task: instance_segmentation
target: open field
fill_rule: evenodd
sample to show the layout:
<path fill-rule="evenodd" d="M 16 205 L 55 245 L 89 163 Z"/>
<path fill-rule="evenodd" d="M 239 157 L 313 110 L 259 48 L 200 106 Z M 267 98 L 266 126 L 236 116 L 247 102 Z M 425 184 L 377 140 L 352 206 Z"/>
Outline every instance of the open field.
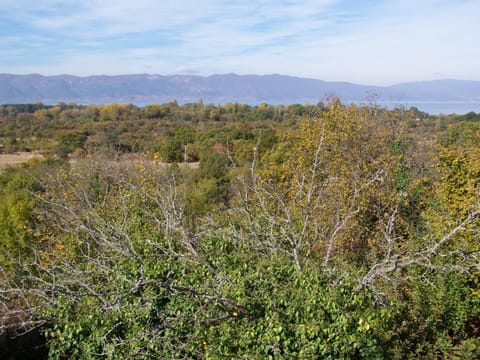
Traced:
<path fill-rule="evenodd" d="M 12 154 L 0 154 L 0 172 L 10 166 L 14 166 L 19 164 L 24 163 L 34 158 L 43 158 L 43 155 L 37 152 L 19 152 Z M 126 154 L 121 156 L 116 161 L 124 165 L 130 165 L 139 163 L 146 160 L 144 157 L 138 154 Z M 199 162 L 191 162 L 189 163 L 179 163 L 178 165 L 181 167 L 186 167 L 190 168 L 195 169 L 199 167 Z M 169 163 L 159 162 L 160 165 L 165 167 L 169 165 Z M 76 159 L 70 159 L 70 162 L 74 163 Z"/>
<path fill-rule="evenodd" d="M 42 155 L 38 153 L 24 152 L 17 152 L 19 153 L 9 154 L 0 154 L 0 172 L 4 170 L 6 168 L 10 166 L 14 166 L 28 161 L 34 158 L 40 158 L 44 157 Z"/>

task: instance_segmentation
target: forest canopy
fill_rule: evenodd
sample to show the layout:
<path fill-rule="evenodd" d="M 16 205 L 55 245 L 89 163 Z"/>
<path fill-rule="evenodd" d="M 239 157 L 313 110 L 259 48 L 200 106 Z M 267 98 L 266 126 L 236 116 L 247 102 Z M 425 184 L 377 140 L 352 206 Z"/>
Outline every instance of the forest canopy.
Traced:
<path fill-rule="evenodd" d="M 414 109 L 389 110 L 376 106 L 345 105 L 335 98 L 323 104 L 285 106 L 228 104 L 216 106 L 204 103 L 149 105 L 142 108 L 127 104 L 34 106 L 7 105 L 0 107 L 0 148 L 1 152 L 38 151 L 42 157 L 0 173 L 0 333 L 19 336 L 32 331 L 41 331 L 49 358 L 282 358 L 472 358 L 480 356 L 479 218 L 480 214 L 480 124 L 475 116 L 429 116 Z"/>

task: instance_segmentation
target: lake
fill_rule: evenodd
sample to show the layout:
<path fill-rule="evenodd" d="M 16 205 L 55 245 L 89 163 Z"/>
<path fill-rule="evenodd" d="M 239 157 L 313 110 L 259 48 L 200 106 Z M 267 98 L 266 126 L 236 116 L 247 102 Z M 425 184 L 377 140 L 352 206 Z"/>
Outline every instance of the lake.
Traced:
<path fill-rule="evenodd" d="M 418 102 L 414 101 L 410 102 L 406 101 L 405 102 L 387 101 L 378 101 L 379 106 L 384 106 L 390 109 L 397 108 L 404 108 L 408 109 L 411 107 L 417 107 L 421 111 L 434 115 L 443 114 L 465 114 L 469 112 L 473 112 L 480 113 L 480 102 L 461 102 L 451 101 L 447 102 L 435 101 L 430 101 Z"/>

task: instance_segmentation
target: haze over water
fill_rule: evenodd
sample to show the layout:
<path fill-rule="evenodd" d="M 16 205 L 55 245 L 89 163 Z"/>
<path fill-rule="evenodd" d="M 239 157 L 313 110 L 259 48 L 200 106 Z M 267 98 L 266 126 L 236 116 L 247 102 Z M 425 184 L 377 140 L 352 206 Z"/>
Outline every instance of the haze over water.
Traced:
<path fill-rule="evenodd" d="M 428 113 L 432 115 L 447 114 L 457 114 L 462 115 L 467 113 L 472 112 L 480 113 L 480 102 L 455 102 L 457 101 L 442 102 L 438 101 L 412 102 L 379 101 L 378 103 L 380 106 L 384 106 L 390 109 L 397 108 L 403 108 L 408 109 L 412 107 L 416 107 L 421 111 Z"/>

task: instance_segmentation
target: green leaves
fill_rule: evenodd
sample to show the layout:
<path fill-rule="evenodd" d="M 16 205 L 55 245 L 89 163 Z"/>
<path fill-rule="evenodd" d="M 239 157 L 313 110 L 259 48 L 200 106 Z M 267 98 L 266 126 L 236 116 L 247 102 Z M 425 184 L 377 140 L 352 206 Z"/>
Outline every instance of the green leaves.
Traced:
<path fill-rule="evenodd" d="M 188 156 L 201 154 L 199 168 L 160 164 L 157 157 L 140 161 L 114 161 L 98 158 L 77 159 L 67 167 L 7 171 L 0 178 L 0 236 L 2 271 L 9 281 L 0 283 L 2 311 L 28 310 L 32 320 L 48 323 L 47 331 L 51 358 L 213 358 L 292 359 L 296 358 L 361 359 L 464 356 L 478 354 L 480 299 L 478 295 L 478 274 L 471 270 L 478 266 L 478 221 L 464 222 L 477 198 L 478 174 L 477 127 L 454 128 L 442 145 L 438 171 L 416 169 L 410 140 L 400 129 L 402 125 L 385 110 L 344 105 L 334 101 L 312 117 L 307 117 L 280 139 L 276 130 L 252 131 L 242 125 L 210 129 L 200 135 L 187 125 L 171 132 L 172 161 L 179 161 L 179 149 Z M 238 103 L 217 109 L 200 104 L 189 107 L 217 120 L 241 114 Z M 180 108 L 173 104 L 145 108 L 148 119 L 172 117 Z M 242 162 L 258 155 L 251 167 L 234 167 L 229 152 L 242 148 Z M 110 106 L 104 109 L 112 119 L 135 108 Z M 276 108 L 263 104 L 254 111 L 281 117 Z M 292 117 L 304 113 L 304 106 L 291 106 Z M 443 216 L 463 225 L 454 232 Z M 433 187 L 436 192 L 436 201 L 425 201 Z M 21 259 L 21 267 L 14 270 L 12 258 Z M 190 153 L 181 146 L 193 144 L 198 147 Z M 66 137 L 67 146 L 76 139 Z"/>

